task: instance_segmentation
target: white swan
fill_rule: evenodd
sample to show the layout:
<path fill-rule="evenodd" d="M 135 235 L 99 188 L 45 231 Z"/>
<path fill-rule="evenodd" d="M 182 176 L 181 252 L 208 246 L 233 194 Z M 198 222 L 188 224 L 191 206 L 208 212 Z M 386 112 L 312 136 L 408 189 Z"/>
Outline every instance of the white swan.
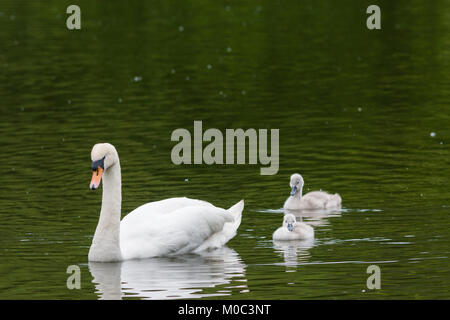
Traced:
<path fill-rule="evenodd" d="M 106 262 L 171 255 L 193 252 L 198 252 L 209 249 L 221 247 L 236 235 L 236 231 L 240 224 L 244 204 L 242 200 L 227 210 L 216 207 L 208 202 L 186 198 L 173 198 L 145 204 L 131 212 L 120 221 L 121 215 L 121 172 L 118 154 L 113 145 L 106 143 L 94 145 L 91 154 L 93 173 L 90 188 L 95 191 L 103 178 L 103 191 L 101 211 L 99 220 L 88 256 L 89 261 Z"/>
<path fill-rule="evenodd" d="M 277 229 L 273 234 L 273 240 L 302 240 L 309 239 L 314 237 L 314 229 L 309 225 L 305 223 L 299 222 L 296 221 L 296 217 L 292 214 L 285 214 L 283 221 L 283 226 Z"/>
<path fill-rule="evenodd" d="M 342 199 L 339 194 L 331 194 L 321 191 L 316 191 L 310 192 L 302 196 L 302 192 L 304 184 L 304 181 L 301 175 L 296 173 L 291 176 L 290 181 L 291 193 L 289 197 L 285 202 L 283 208 L 287 210 L 314 209 L 318 209 L 337 208 L 341 206 Z"/>

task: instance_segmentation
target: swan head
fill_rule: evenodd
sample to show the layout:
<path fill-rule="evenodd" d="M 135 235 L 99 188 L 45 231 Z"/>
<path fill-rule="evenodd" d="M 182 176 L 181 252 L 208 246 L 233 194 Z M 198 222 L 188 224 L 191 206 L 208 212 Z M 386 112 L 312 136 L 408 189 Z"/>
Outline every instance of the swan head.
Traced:
<path fill-rule="evenodd" d="M 290 181 L 291 192 L 290 195 L 292 196 L 296 194 L 299 190 L 303 188 L 304 182 L 304 181 L 301 175 L 297 173 L 296 173 L 291 176 Z"/>
<path fill-rule="evenodd" d="M 94 145 L 91 152 L 91 156 L 92 164 L 91 168 L 93 172 L 90 187 L 91 190 L 95 190 L 99 187 L 102 177 L 103 173 L 113 166 L 118 162 L 118 154 L 114 146 L 108 143 L 99 143 Z"/>
<path fill-rule="evenodd" d="M 296 219 L 294 215 L 292 214 L 286 214 L 284 217 L 283 222 L 283 226 L 287 228 L 290 232 L 292 232 L 294 227 L 296 223 Z"/>

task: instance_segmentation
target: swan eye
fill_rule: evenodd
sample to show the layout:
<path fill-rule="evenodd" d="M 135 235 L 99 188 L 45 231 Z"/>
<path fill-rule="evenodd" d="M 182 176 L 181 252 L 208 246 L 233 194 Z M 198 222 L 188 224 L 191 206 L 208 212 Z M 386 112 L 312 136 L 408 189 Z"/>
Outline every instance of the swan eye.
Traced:
<path fill-rule="evenodd" d="M 92 167 L 91 165 L 92 171 L 98 171 L 99 167 L 100 168 L 104 170 L 104 160 L 106 156 L 105 155 L 102 159 L 95 161 L 92 162 Z"/>

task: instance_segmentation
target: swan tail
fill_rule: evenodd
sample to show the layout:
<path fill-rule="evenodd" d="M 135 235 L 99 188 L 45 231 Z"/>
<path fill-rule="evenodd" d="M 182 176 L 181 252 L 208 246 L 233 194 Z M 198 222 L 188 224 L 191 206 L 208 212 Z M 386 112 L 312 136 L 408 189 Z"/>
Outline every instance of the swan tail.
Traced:
<path fill-rule="evenodd" d="M 224 226 L 222 232 L 224 236 L 224 241 L 222 245 L 223 245 L 233 238 L 236 234 L 239 227 L 241 223 L 242 214 L 244 207 L 244 200 L 241 200 L 227 210 L 233 217 L 233 221 L 227 222 Z"/>
<path fill-rule="evenodd" d="M 333 196 L 332 194 L 328 202 L 328 207 L 336 207 L 341 205 L 342 200 L 341 196 L 337 193 L 336 192 Z"/>
<path fill-rule="evenodd" d="M 233 225 L 235 225 L 235 232 L 239 226 L 241 222 L 242 214 L 242 212 L 244 208 L 244 200 L 242 200 L 240 201 L 228 209 L 227 211 L 230 212 L 233 217 Z"/>
<path fill-rule="evenodd" d="M 236 235 L 241 222 L 242 214 L 244 207 L 244 200 L 241 200 L 236 204 L 230 207 L 227 211 L 234 217 L 224 224 L 223 228 L 221 231 L 214 234 L 198 248 L 194 252 L 199 252 L 204 250 L 220 248 L 224 245 Z"/>
<path fill-rule="evenodd" d="M 339 204 L 341 204 L 342 200 L 341 196 L 337 193 L 335 194 L 334 195 L 335 201 Z"/>

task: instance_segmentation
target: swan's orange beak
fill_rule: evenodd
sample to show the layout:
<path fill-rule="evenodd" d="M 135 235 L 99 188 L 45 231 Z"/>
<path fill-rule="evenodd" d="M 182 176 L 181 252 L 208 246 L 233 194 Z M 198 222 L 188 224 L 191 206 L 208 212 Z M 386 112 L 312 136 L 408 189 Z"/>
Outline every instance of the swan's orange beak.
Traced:
<path fill-rule="evenodd" d="M 102 176 L 103 172 L 103 170 L 100 166 L 96 168 L 98 169 L 97 170 L 93 170 L 92 178 L 90 184 L 90 189 L 93 190 L 97 189 L 101 181 Z"/>

